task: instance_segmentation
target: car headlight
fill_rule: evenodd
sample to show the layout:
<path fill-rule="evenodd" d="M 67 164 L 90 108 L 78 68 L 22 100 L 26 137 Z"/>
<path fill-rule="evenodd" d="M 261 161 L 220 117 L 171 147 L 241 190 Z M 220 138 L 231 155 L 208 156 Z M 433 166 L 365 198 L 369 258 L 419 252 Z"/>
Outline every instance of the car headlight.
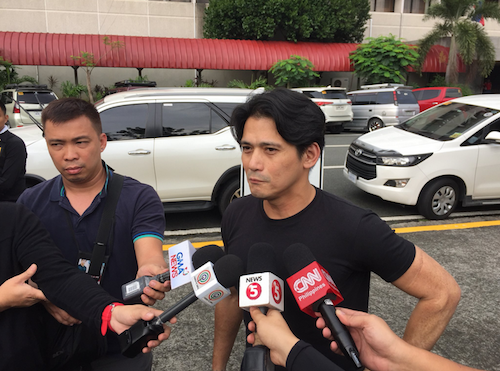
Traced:
<path fill-rule="evenodd" d="M 377 165 L 392 166 L 407 167 L 416 165 L 423 161 L 432 155 L 432 153 L 427 154 L 416 155 L 406 156 L 377 156 Z"/>

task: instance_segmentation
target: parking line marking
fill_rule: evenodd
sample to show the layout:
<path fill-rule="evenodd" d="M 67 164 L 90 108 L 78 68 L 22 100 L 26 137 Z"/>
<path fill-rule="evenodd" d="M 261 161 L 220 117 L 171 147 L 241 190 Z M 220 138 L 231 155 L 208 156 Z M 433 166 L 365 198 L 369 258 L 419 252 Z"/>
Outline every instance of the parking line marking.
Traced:
<path fill-rule="evenodd" d="M 442 230 L 463 229 L 475 228 L 493 226 L 500 226 L 500 220 L 496 220 L 492 221 L 473 222 L 453 224 L 437 225 L 431 225 L 416 227 L 410 227 L 394 228 L 395 233 L 409 233 L 427 231 L 438 231 Z"/>
<path fill-rule="evenodd" d="M 330 166 L 323 166 L 324 169 L 341 169 L 345 166 L 341 165 L 334 165 Z"/>
<path fill-rule="evenodd" d="M 323 147 L 328 148 L 343 148 L 348 147 L 351 145 L 349 144 L 345 145 L 326 145 Z"/>
<path fill-rule="evenodd" d="M 416 227 L 410 227 L 394 228 L 395 233 L 401 234 L 402 233 L 410 233 L 428 231 L 450 230 L 455 229 L 464 229 L 485 227 L 494 226 L 500 226 L 500 220 L 495 220 L 493 221 L 472 222 L 464 223 L 453 224 L 435 225 L 431 225 Z M 211 241 L 195 242 L 191 244 L 196 248 L 199 248 L 206 245 L 213 244 L 220 246 L 224 246 L 222 240 L 217 240 L 215 241 Z M 163 251 L 167 251 L 171 247 L 176 244 L 164 244 L 163 247 Z"/>

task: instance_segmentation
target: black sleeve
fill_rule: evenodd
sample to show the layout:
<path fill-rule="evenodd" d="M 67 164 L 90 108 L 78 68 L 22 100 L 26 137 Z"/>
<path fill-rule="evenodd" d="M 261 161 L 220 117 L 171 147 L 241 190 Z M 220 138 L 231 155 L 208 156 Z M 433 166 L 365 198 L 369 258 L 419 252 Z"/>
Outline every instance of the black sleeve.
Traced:
<path fill-rule="evenodd" d="M 309 344 L 301 340 L 294 345 L 287 358 L 286 365 L 286 369 L 289 371 L 343 371 L 343 369 L 338 366 L 314 348 Z"/>
<path fill-rule="evenodd" d="M 5 159 L 3 169 L 0 175 L 0 192 L 4 192 L 11 189 L 14 185 L 25 172 L 26 160 L 27 156 L 25 144 L 22 140 L 16 137 L 10 137 L 4 149 L 5 153 Z"/>
<path fill-rule="evenodd" d="M 80 271 L 66 260 L 50 238 L 48 232 L 44 229 L 36 215 L 22 205 L 9 203 L 7 207 L 12 208 L 13 230 L 13 246 L 17 259 L 25 270 L 34 262 L 37 266 L 37 273 L 32 277 L 34 281 L 52 303 L 68 312 L 72 316 L 90 325 L 100 326 L 102 311 L 108 304 L 119 301 L 110 296 L 89 276 Z"/>

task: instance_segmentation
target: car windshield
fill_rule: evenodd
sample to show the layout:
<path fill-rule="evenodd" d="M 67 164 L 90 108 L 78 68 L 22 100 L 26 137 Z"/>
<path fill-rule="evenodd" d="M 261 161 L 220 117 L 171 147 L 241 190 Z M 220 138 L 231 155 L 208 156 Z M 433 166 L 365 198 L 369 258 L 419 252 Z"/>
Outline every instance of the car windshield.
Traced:
<path fill-rule="evenodd" d="M 450 101 L 439 106 L 425 111 L 401 124 L 396 126 L 397 128 L 440 141 L 448 141 L 459 137 L 472 127 L 497 114 L 499 110 L 461 103 L 457 103 Z"/>

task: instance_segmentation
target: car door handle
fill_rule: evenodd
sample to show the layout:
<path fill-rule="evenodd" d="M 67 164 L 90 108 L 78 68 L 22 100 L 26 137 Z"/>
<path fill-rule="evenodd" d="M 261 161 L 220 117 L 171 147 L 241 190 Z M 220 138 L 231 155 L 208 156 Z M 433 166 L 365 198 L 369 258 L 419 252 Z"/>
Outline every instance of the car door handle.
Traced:
<path fill-rule="evenodd" d="M 214 148 L 219 151 L 235 150 L 236 148 L 236 146 L 232 145 L 224 145 L 220 146 Z"/>
<path fill-rule="evenodd" d="M 147 155 L 151 154 L 151 151 L 142 149 L 136 149 L 138 150 L 129 151 L 128 154 L 131 155 L 135 156 L 136 155 Z"/>

